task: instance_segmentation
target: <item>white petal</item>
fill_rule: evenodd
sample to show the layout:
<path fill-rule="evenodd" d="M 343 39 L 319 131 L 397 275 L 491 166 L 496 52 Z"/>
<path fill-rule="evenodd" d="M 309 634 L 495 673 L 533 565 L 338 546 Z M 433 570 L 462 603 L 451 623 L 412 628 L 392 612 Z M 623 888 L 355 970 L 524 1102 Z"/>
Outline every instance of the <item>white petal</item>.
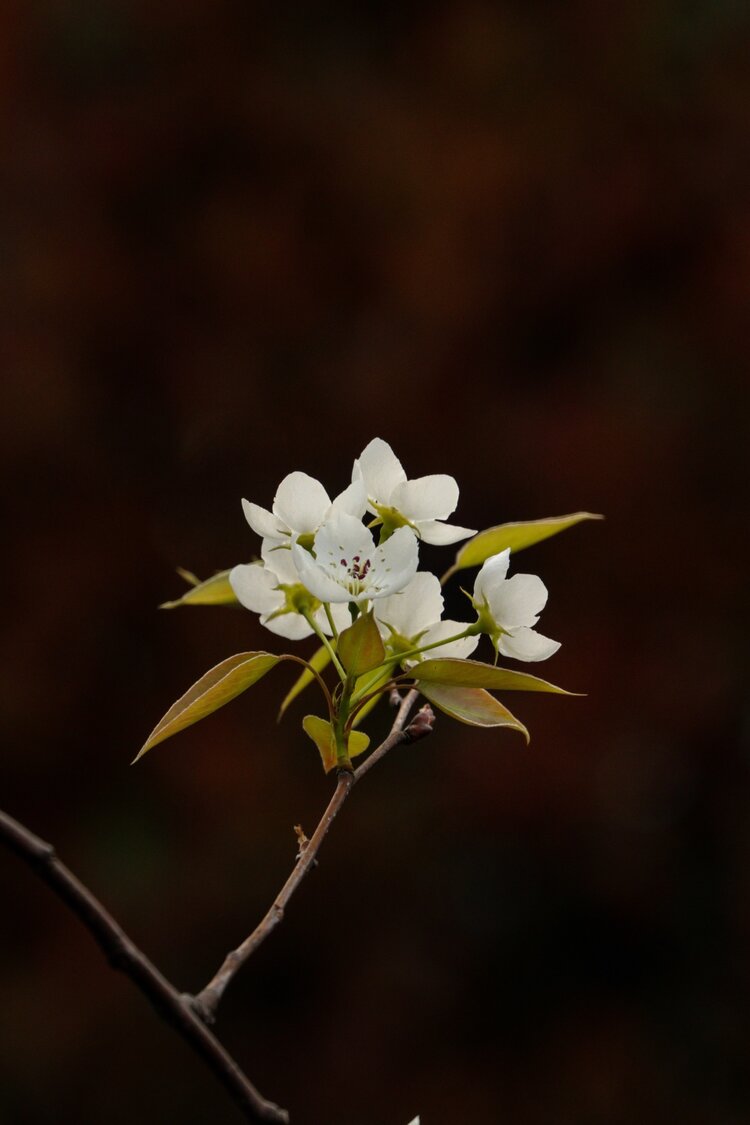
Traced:
<path fill-rule="evenodd" d="M 266 566 L 275 576 L 279 583 L 290 584 L 299 583 L 300 578 L 292 557 L 289 541 L 281 543 L 274 539 L 264 539 L 261 546 L 261 556 Z"/>
<path fill-rule="evenodd" d="M 466 659 L 476 648 L 479 641 L 479 636 L 471 636 L 443 645 L 424 654 L 423 658 L 444 658 L 448 657 Z M 431 627 L 420 640 L 420 645 L 433 644 L 438 641 L 449 638 L 463 632 L 467 626 L 467 622 L 458 622 L 449 620 L 439 622 Z"/>
<path fill-rule="evenodd" d="M 466 528 L 456 525 L 445 524 L 436 520 L 423 520 L 416 523 L 417 531 L 420 539 L 429 544 L 441 546 L 453 544 L 476 534 L 475 530 Z"/>
<path fill-rule="evenodd" d="M 324 487 L 319 481 L 305 473 L 297 471 L 287 475 L 281 483 L 274 498 L 273 511 L 294 532 L 298 534 L 314 533 L 322 522 L 331 505 L 331 501 Z"/>
<path fill-rule="evenodd" d="M 457 483 L 453 477 L 442 474 L 437 474 L 406 481 L 398 485 L 391 494 L 390 505 L 396 508 L 409 519 L 415 521 L 422 520 L 445 519 L 454 511 L 458 503 L 459 491 Z"/>
<path fill-rule="evenodd" d="M 335 511 L 340 511 L 360 519 L 364 516 L 367 506 L 367 491 L 364 481 L 360 479 L 353 482 L 333 500 L 329 514 Z"/>
<path fill-rule="evenodd" d="M 272 612 L 284 604 L 284 594 L 276 589 L 278 581 L 274 574 L 260 564 L 240 564 L 231 569 L 229 577 L 230 585 L 241 604 L 254 612 L 262 614 Z"/>
<path fill-rule="evenodd" d="M 298 572 L 300 581 L 307 589 L 313 595 L 323 602 L 347 602 L 352 600 L 349 594 L 340 583 L 325 570 L 308 551 L 301 547 L 296 541 L 292 543 L 292 556 Z"/>
<path fill-rule="evenodd" d="M 400 527 L 384 543 L 378 546 L 372 559 L 370 576 L 372 587 L 370 597 L 383 597 L 403 589 L 416 574 L 418 563 L 418 546 L 416 537 L 408 527 Z"/>
<path fill-rule="evenodd" d="M 490 591 L 501 585 L 505 578 L 509 565 L 510 549 L 506 548 L 505 550 L 488 558 L 482 566 L 476 578 L 474 588 L 474 594 L 477 600 L 487 598 Z"/>
<path fill-rule="evenodd" d="M 512 635 L 508 634 L 501 636 L 499 642 L 499 651 L 505 656 L 520 660 L 531 662 L 544 660 L 553 655 L 560 647 L 560 643 L 550 639 L 529 628 L 522 627 L 515 630 Z"/>
<path fill-rule="evenodd" d="M 331 563 L 339 564 L 340 559 L 345 558 L 349 560 L 356 556 L 371 558 L 375 550 L 375 546 L 372 534 L 356 517 L 338 511 L 332 511 L 330 515 L 320 527 L 315 537 L 314 548 L 318 564 L 328 569 Z"/>
<path fill-rule="evenodd" d="M 354 517 L 335 511 L 318 530 L 314 543 L 315 559 L 295 541 L 292 546 L 294 563 L 306 588 L 322 601 L 335 602 L 353 601 L 358 602 L 386 596 L 403 588 L 416 573 L 418 558 L 417 540 L 410 528 L 400 528 L 384 543 L 376 547 L 371 532 Z"/>
<path fill-rule="evenodd" d="M 392 626 L 398 633 L 407 638 L 415 637 L 429 626 L 440 619 L 444 605 L 439 580 L 435 575 L 427 572 L 418 572 L 402 591 L 378 600 L 375 610 L 375 616 L 378 621 Z"/>
<path fill-rule="evenodd" d="M 368 444 L 354 464 L 353 480 L 363 479 L 369 496 L 381 504 L 389 504 L 391 495 L 395 487 L 406 480 L 406 475 L 401 464 L 388 443 L 379 438 L 375 438 Z"/>
<path fill-rule="evenodd" d="M 547 600 L 547 588 L 537 575 L 517 574 L 488 591 L 488 601 L 491 613 L 499 625 L 507 629 L 513 629 L 520 626 L 534 626 Z"/>
<path fill-rule="evenodd" d="M 289 529 L 275 516 L 270 512 L 258 505 L 243 499 L 242 503 L 244 514 L 252 530 L 262 537 L 268 537 L 279 538 L 288 533 Z"/>
<path fill-rule="evenodd" d="M 291 640 L 300 640 L 312 634 L 313 630 L 302 616 L 296 613 L 285 613 L 268 620 L 261 616 L 261 623 L 273 633 Z"/>

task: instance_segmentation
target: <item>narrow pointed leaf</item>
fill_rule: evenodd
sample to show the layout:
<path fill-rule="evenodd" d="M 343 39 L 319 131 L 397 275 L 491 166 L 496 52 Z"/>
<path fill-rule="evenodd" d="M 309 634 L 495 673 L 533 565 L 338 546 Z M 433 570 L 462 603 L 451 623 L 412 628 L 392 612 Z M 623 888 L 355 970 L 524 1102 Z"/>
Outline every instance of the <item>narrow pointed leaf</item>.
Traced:
<path fill-rule="evenodd" d="M 305 732 L 317 746 L 326 774 L 337 765 L 337 754 L 335 734 L 330 722 L 317 716 L 309 715 L 303 719 L 302 725 Z M 353 758 L 364 752 L 369 745 L 370 740 L 366 734 L 356 731 L 350 731 L 348 739 L 347 753 L 349 757 Z"/>
<path fill-rule="evenodd" d="M 506 727 L 520 732 L 529 743 L 529 733 L 525 726 L 506 708 L 484 689 L 433 684 L 425 685 L 420 683 L 420 691 L 429 701 L 449 716 L 469 725 L 486 728 L 495 727 Z"/>
<path fill-rule="evenodd" d="M 354 623 L 338 636 L 337 653 L 346 671 L 355 676 L 360 676 L 378 667 L 385 659 L 385 651 L 382 639 L 372 611 L 366 614 L 360 615 Z"/>
<path fill-rule="evenodd" d="M 305 668 L 281 703 L 276 721 L 280 721 L 288 707 L 301 692 L 314 681 L 315 677 L 310 669 Z M 331 659 L 329 651 L 325 645 L 321 645 L 308 661 L 309 665 L 319 673 L 329 664 Z"/>
<path fill-rule="evenodd" d="M 239 604 L 229 582 L 229 570 L 220 571 L 202 582 L 189 572 L 178 569 L 178 573 L 192 586 L 180 598 L 162 603 L 159 608 L 170 609 L 185 605 L 220 605 Z"/>
<path fill-rule="evenodd" d="M 603 519 L 601 515 L 584 512 L 579 512 L 568 515 L 532 521 L 511 522 L 489 528 L 480 532 L 462 546 L 456 556 L 454 564 L 443 577 L 443 583 L 453 573 L 466 568 L 480 565 L 490 557 L 508 548 L 516 552 L 557 534 L 583 521 Z"/>
<path fill-rule="evenodd" d="M 547 692 L 571 695 L 575 694 L 535 676 L 472 660 L 453 658 L 437 658 L 422 661 L 413 668 L 412 674 L 420 685 L 424 682 L 430 683 L 482 688 L 496 690 L 510 690 Z"/>
<path fill-rule="evenodd" d="M 175 572 L 191 586 L 196 586 L 200 584 L 200 580 L 193 572 L 181 567 L 177 567 Z"/>
<path fill-rule="evenodd" d="M 154 746 L 223 706 L 255 683 L 284 657 L 264 652 L 248 652 L 235 655 L 221 662 L 206 673 L 182 696 L 176 701 L 156 726 L 134 760 L 135 762 Z"/>

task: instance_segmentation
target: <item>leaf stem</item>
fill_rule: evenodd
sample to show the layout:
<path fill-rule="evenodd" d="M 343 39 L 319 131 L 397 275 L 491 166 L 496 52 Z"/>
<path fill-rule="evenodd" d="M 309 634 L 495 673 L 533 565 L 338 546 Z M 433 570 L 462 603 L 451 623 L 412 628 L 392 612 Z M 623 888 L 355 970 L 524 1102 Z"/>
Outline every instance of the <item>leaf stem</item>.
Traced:
<path fill-rule="evenodd" d="M 311 663 L 293 654 L 286 654 L 284 659 L 294 662 L 302 666 L 316 679 L 325 697 L 330 719 L 333 721 L 334 715 L 334 709 L 331 694 L 325 682 L 319 672 L 313 667 Z"/>

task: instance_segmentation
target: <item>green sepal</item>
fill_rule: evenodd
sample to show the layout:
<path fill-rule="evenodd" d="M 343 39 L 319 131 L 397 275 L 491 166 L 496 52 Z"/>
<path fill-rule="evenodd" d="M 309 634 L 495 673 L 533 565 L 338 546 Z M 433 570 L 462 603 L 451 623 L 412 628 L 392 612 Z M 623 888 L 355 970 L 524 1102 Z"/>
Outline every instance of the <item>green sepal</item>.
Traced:
<path fill-rule="evenodd" d="M 305 732 L 316 745 L 320 754 L 324 770 L 327 773 L 337 765 L 338 758 L 335 734 L 331 722 L 314 715 L 307 715 L 303 720 L 302 725 Z M 350 731 L 348 737 L 347 753 L 350 759 L 355 757 L 364 752 L 369 746 L 370 740 L 366 734 L 358 731 Z"/>
<path fill-rule="evenodd" d="M 330 662 L 331 658 L 330 652 L 326 645 L 321 645 L 307 662 L 311 667 L 304 669 L 281 703 L 277 717 L 277 722 L 281 720 L 285 712 L 293 701 L 315 678 L 312 668 L 319 673 L 323 671 Z"/>
<path fill-rule="evenodd" d="M 528 744 L 530 737 L 527 728 L 506 708 L 484 689 L 431 684 L 427 686 L 420 684 L 420 693 L 448 716 L 468 725 L 486 728 L 503 727 L 515 730 L 522 734 Z"/>
<path fill-rule="evenodd" d="M 345 630 L 339 634 L 337 645 L 337 653 L 345 670 L 352 676 L 360 676 L 378 667 L 385 660 L 385 649 L 372 610 L 366 614 L 362 614 Z"/>
<path fill-rule="evenodd" d="M 410 672 L 421 688 L 421 683 L 443 684 L 453 686 L 482 688 L 496 690 L 508 690 L 546 692 L 570 695 L 576 695 L 538 677 L 473 660 L 454 658 L 434 658 L 419 662 Z"/>
<path fill-rule="evenodd" d="M 190 572 L 178 567 L 178 574 L 192 586 L 180 598 L 162 603 L 158 608 L 165 609 L 172 609 L 182 605 L 234 605 L 239 604 L 228 578 L 230 570 L 222 570 L 202 582 Z"/>
<path fill-rule="evenodd" d="M 440 580 L 444 584 L 450 576 L 460 570 L 480 565 L 492 556 L 508 548 L 514 553 L 557 534 L 583 521 L 604 519 L 603 516 L 586 512 L 578 512 L 568 515 L 531 521 L 511 522 L 495 526 L 482 531 L 466 542 L 458 551 L 454 563 Z"/>
<path fill-rule="evenodd" d="M 247 652 L 235 655 L 221 662 L 207 672 L 176 701 L 155 727 L 134 760 L 135 762 L 154 746 L 217 710 L 246 690 L 261 678 L 285 657 L 265 652 Z"/>

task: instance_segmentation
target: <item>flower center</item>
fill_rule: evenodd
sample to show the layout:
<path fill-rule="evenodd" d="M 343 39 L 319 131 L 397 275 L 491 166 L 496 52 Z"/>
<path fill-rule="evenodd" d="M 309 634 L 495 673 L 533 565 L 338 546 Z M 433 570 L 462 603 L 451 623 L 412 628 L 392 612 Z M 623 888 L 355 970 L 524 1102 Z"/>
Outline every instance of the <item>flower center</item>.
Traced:
<path fill-rule="evenodd" d="M 368 573 L 371 567 L 371 560 L 360 555 L 354 555 L 350 564 L 343 556 L 339 561 L 339 565 L 345 569 L 348 580 L 345 584 L 350 593 L 354 595 L 360 594 L 365 586 Z"/>

